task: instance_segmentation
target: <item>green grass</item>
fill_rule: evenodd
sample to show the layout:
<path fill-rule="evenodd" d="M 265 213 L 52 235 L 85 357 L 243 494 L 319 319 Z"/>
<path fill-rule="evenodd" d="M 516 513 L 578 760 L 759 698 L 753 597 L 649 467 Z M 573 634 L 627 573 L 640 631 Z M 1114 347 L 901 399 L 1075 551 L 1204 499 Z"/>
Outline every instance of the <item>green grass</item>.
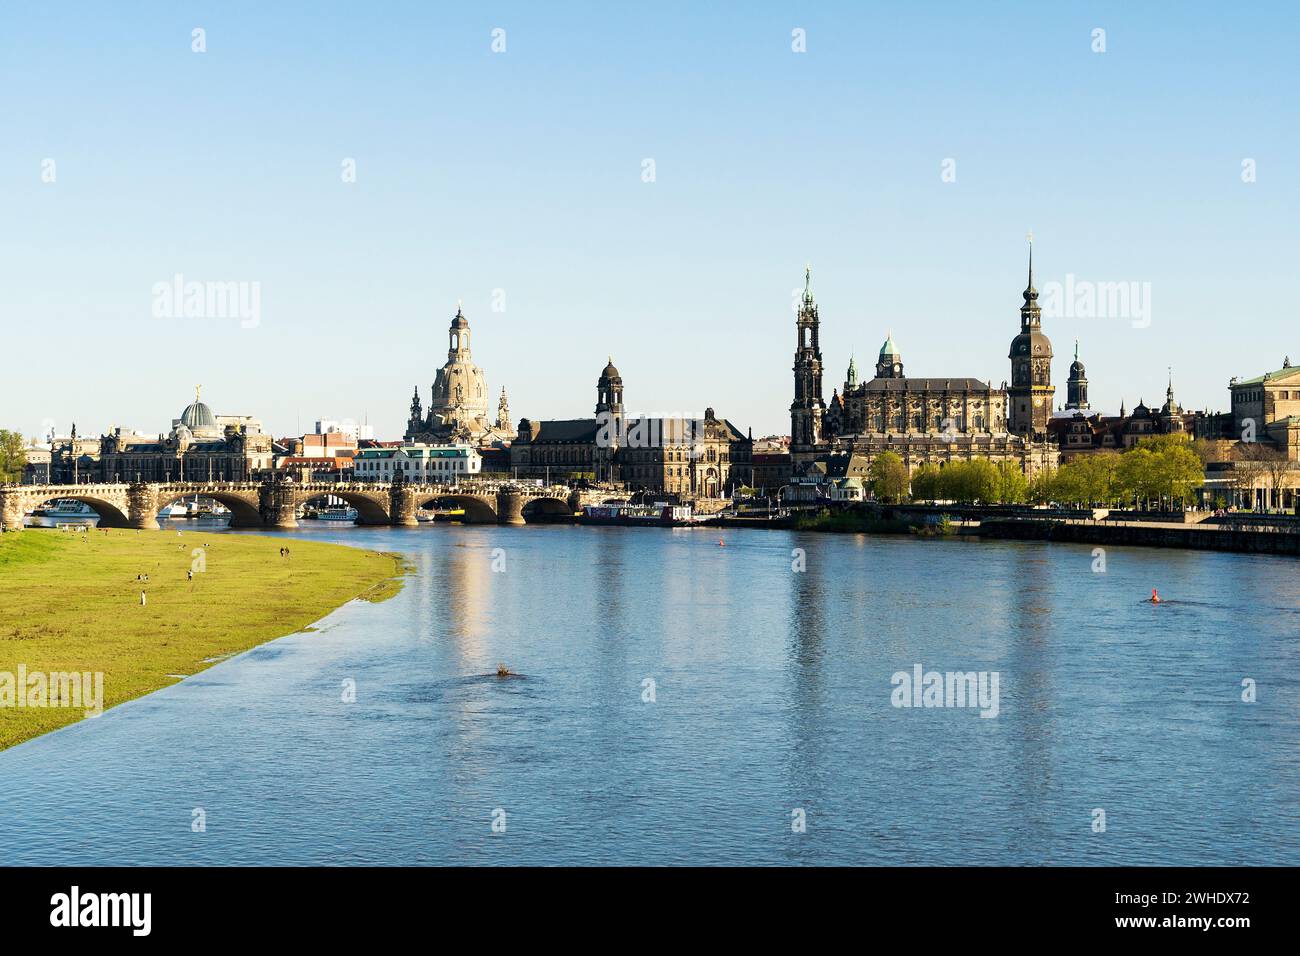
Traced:
<path fill-rule="evenodd" d="M 307 627 L 350 599 L 383 600 L 398 592 L 405 567 L 399 556 L 337 545 L 260 536 L 116 530 L 79 533 L 35 530 L 0 535 L 0 673 L 16 674 L 21 663 L 29 673 L 102 672 L 105 709 L 176 682 L 174 675 L 192 675 L 222 658 Z M 0 706 L 0 750 L 83 718 L 82 708 Z M 187 579 L 197 549 L 201 550 L 204 569 Z M 282 545 L 291 549 L 290 558 L 279 557 Z M 148 574 L 148 583 L 137 582 L 137 574 Z M 147 593 L 147 605 L 140 605 L 140 591 Z"/>

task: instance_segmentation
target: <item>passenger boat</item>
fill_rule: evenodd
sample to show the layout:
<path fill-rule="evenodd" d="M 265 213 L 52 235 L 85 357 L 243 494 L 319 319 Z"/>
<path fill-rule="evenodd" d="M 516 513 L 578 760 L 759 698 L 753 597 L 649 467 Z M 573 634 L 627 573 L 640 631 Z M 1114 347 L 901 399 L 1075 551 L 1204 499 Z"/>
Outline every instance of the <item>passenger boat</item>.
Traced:
<path fill-rule="evenodd" d="M 31 513 L 35 517 L 42 517 L 62 519 L 83 519 L 99 517 L 97 513 L 86 503 L 78 500 L 65 498 L 56 500 L 53 504 L 36 509 Z"/>
<path fill-rule="evenodd" d="M 700 523 L 704 518 L 694 515 L 690 505 L 672 505 L 665 502 L 657 502 L 652 505 L 621 503 L 585 506 L 578 520 L 579 524 L 637 526 L 686 526 Z"/>
<path fill-rule="evenodd" d="M 313 516 L 319 520 L 330 521 L 348 521 L 355 522 L 358 516 L 357 510 L 349 507 L 331 507 L 318 510 Z"/>

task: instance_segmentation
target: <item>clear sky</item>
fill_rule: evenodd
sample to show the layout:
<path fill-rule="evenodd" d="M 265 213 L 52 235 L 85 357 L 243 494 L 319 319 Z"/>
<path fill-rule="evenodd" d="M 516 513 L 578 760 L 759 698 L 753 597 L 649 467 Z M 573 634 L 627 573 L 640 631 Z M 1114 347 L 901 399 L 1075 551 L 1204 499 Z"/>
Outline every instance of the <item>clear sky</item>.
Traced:
<path fill-rule="evenodd" d="M 413 384 L 425 393 L 446 356 L 448 323 L 461 299 L 493 396 L 505 384 L 515 418 L 589 416 L 607 354 L 620 366 L 630 413 L 697 414 L 707 405 L 758 435 L 787 431 L 794 343 L 792 296 L 809 261 L 821 313 L 827 399 L 855 351 L 865 369 L 892 328 L 909 374 L 1005 380 L 1025 277 L 1026 231 L 1034 230 L 1038 288 L 1054 281 L 1149 283 L 1150 319 L 1045 316 L 1059 405 L 1076 336 L 1088 371 L 1094 408 L 1162 402 L 1168 365 L 1185 407 L 1225 409 L 1229 376 L 1258 374 L 1300 357 L 1297 219 L 1300 181 L 1300 68 L 1294 51 L 1300 16 L 1292 4 L 1096 3 L 649 3 L 146 3 L 6 3 L 0 11 L 0 425 L 34 434 L 45 421 L 95 434 L 111 425 L 165 431 L 200 384 L 216 413 L 258 415 L 279 435 L 320 417 L 369 419 L 381 437 L 401 437 Z M 190 280 L 258 283 L 260 319 L 156 317 L 154 286 L 179 274 Z M 193 28 L 205 29 L 206 53 L 192 52 Z M 794 29 L 806 30 L 806 53 L 792 51 Z M 493 29 L 505 29 L 505 52 L 492 52 Z M 356 160 L 356 182 L 343 182 L 344 160 Z"/>

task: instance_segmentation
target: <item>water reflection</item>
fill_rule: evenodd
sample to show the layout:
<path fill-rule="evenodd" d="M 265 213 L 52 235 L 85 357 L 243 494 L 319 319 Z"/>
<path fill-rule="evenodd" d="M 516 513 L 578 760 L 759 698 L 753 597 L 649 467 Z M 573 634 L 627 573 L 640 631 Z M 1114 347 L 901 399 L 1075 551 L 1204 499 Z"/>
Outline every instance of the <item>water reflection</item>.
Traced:
<path fill-rule="evenodd" d="M 1290 804 L 1300 780 L 1293 744 L 1300 726 L 1295 562 L 1267 557 L 1109 549 L 1106 574 L 1093 574 L 1088 547 L 775 532 L 717 534 L 698 530 L 443 525 L 416 529 L 311 527 L 294 534 L 404 552 L 416 571 L 397 599 L 341 608 L 315 634 L 295 634 L 100 717 L 0 754 L 0 859 L 15 862 L 751 863 L 756 862 L 1201 863 L 1300 862 Z M 927 669 L 1001 672 L 1001 714 L 989 720 L 972 711 L 892 707 L 890 675 L 920 663 Z M 198 794 L 218 808 L 223 838 L 194 842 L 186 820 Z M 1117 823 L 1100 839 L 1090 829 L 1094 806 Z M 1154 581 L 1175 600 L 1158 607 L 1141 603 Z M 1259 703 L 1240 703 L 1242 677 L 1260 682 Z M 509 839 L 494 838 L 490 814 L 507 812 Z M 488 676 L 499 660 L 527 677 L 513 681 Z M 344 677 L 359 688 L 354 705 L 338 701 Z M 792 811 L 805 813 L 806 833 L 792 830 Z M 805 549 L 804 571 L 793 570 L 794 548 Z"/>

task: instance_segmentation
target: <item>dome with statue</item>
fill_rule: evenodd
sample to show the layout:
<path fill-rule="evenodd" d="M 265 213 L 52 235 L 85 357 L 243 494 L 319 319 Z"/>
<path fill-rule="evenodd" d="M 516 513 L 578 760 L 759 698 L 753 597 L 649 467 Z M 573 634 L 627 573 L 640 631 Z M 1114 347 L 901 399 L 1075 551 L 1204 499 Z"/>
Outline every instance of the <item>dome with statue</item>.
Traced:
<path fill-rule="evenodd" d="M 174 429 L 183 428 L 193 435 L 198 437 L 220 435 L 221 429 L 217 422 L 216 417 L 208 405 L 202 402 L 200 398 L 200 388 L 196 386 L 194 402 L 186 407 L 179 418 L 173 423 Z"/>

